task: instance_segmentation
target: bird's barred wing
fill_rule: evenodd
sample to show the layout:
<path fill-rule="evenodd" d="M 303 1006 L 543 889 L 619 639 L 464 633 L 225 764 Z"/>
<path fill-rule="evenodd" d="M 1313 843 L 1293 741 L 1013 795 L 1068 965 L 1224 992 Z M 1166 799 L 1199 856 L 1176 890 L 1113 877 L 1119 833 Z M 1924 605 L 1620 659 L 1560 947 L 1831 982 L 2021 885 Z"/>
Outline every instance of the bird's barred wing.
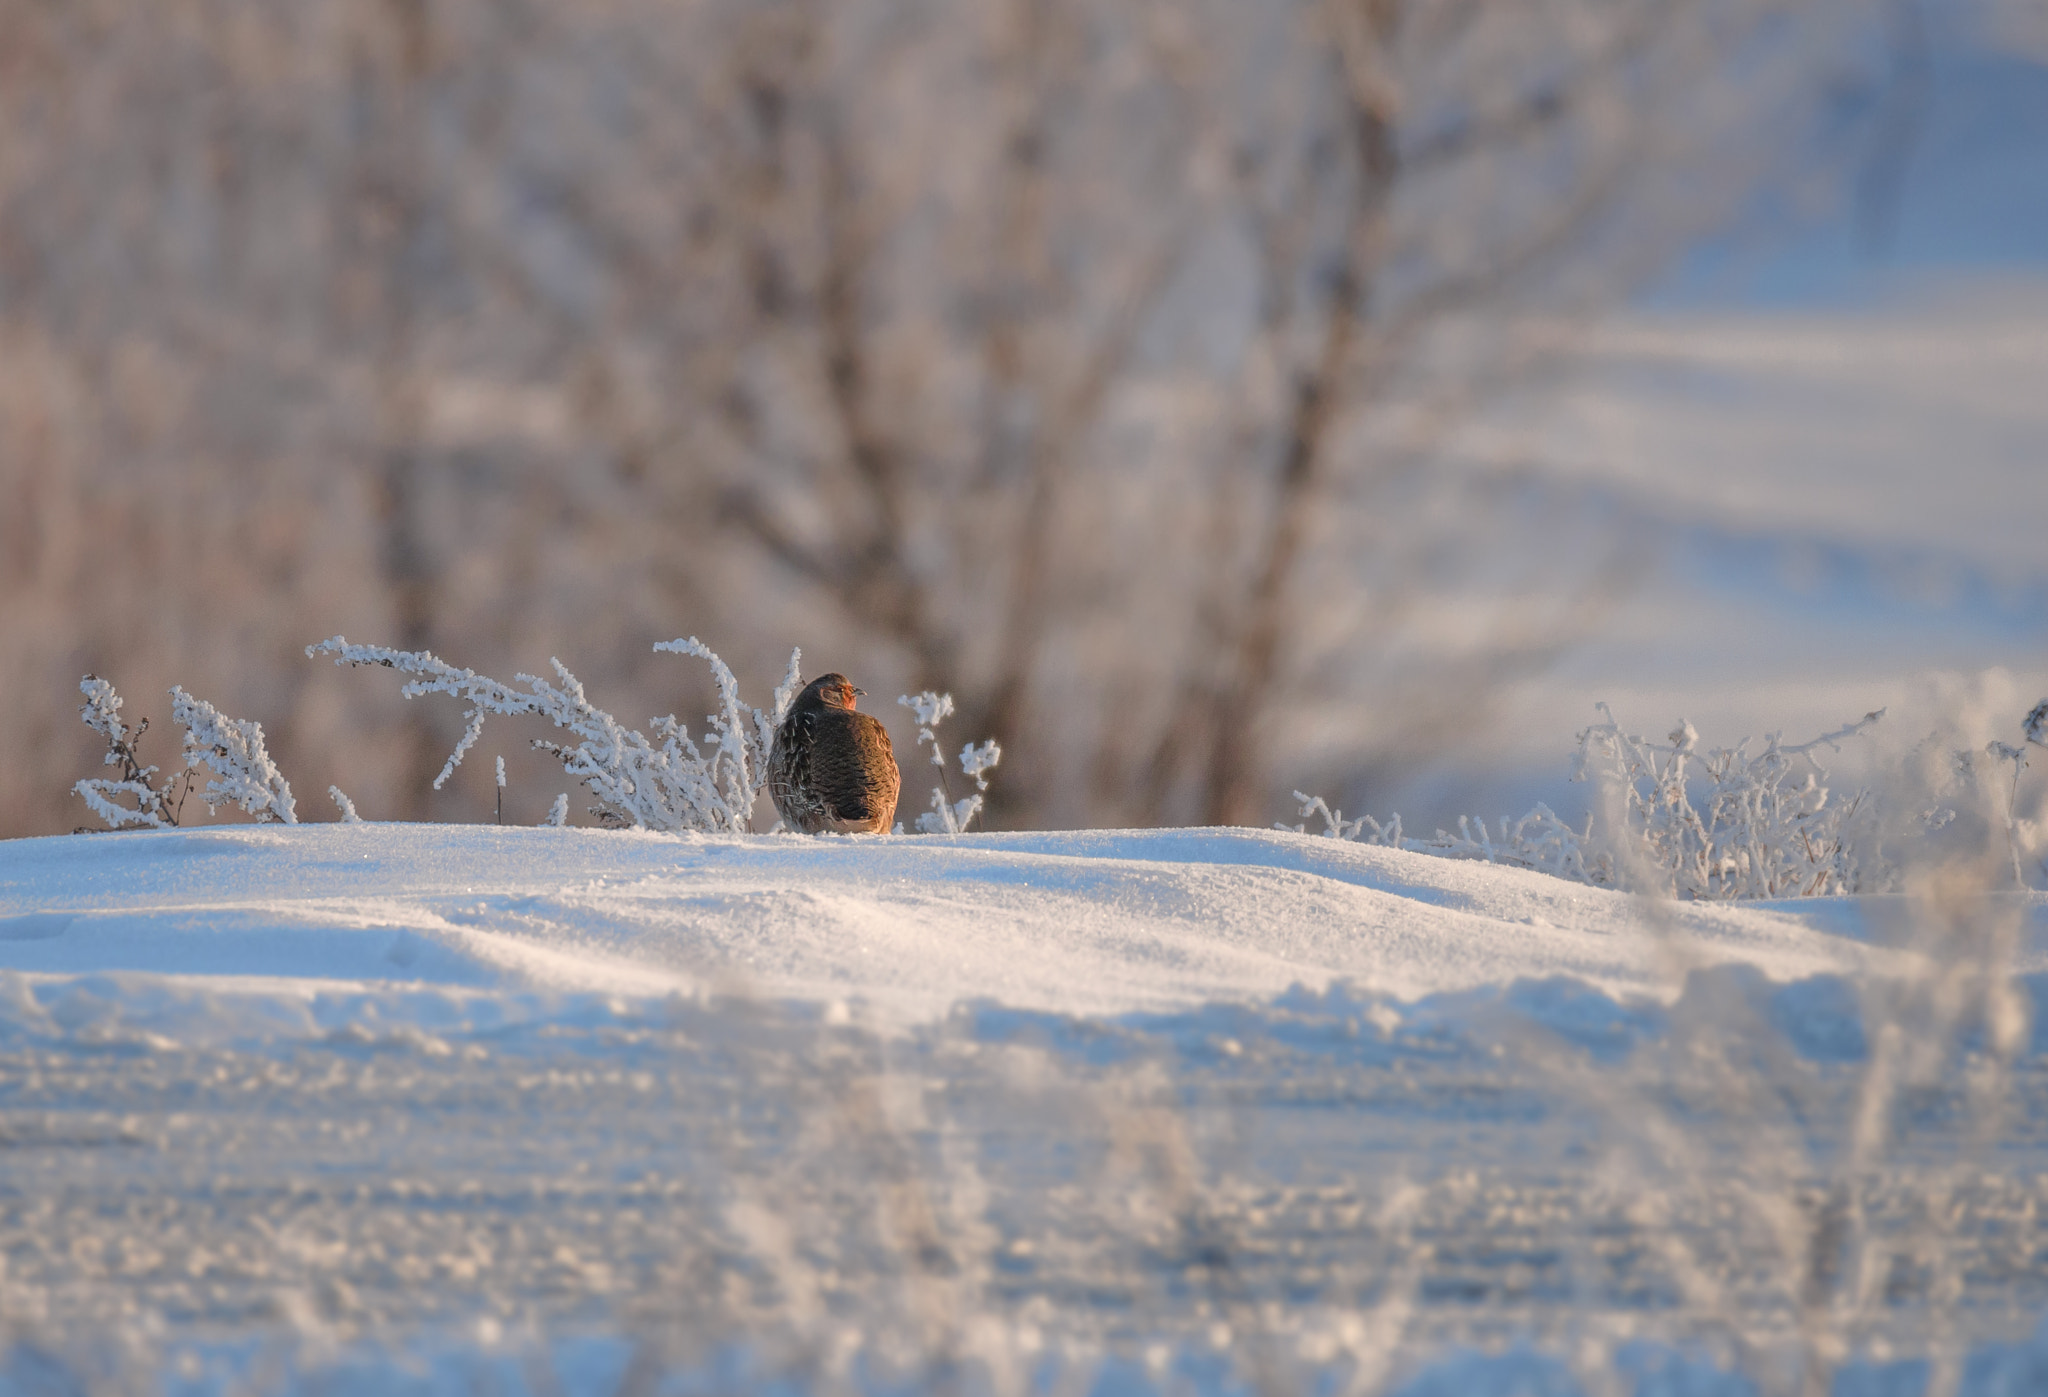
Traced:
<path fill-rule="evenodd" d="M 772 802 L 786 824 L 802 832 L 816 833 L 829 816 L 812 783 L 812 756 L 815 745 L 815 714 L 808 712 L 792 714 L 777 733 L 770 757 L 767 783 Z"/>
<path fill-rule="evenodd" d="M 811 785 L 817 797 L 835 819 L 848 824 L 886 830 L 893 819 L 901 778 L 885 728 L 870 714 L 834 709 L 821 715 L 811 754 Z"/>

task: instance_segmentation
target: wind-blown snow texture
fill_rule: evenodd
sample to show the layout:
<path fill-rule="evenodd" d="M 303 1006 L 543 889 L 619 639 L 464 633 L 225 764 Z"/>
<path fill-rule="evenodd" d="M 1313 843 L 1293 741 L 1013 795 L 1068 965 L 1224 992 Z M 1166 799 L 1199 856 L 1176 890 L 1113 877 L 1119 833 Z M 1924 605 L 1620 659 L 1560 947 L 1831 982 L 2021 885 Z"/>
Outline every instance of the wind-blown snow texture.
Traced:
<path fill-rule="evenodd" d="M 2048 1299 L 2048 1073 L 2038 1040 L 2001 1059 L 1981 1025 L 1897 1051 L 1926 974 L 1906 902 L 1646 906 L 1535 873 L 1276 832 L 1210 830 L 819 839 L 356 824 L 150 832 L 0 843 L 0 1343 L 0 1390 L 657 1392 L 719 1389 L 1739 1393 L 1784 1390 L 2025 1392 L 2048 1370 L 2048 1345 L 2028 1338 Z M 2023 1003 L 2048 983 L 2048 896 L 2014 894 L 1978 909 L 2017 928 Z"/>

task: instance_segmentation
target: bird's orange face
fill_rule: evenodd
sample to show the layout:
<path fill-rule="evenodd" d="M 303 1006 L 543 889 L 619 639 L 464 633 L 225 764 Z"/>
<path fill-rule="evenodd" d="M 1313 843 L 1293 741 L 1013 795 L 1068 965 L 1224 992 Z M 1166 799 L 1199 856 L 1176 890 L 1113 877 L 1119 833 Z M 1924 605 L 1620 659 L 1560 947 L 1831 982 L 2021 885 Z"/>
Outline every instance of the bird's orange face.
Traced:
<path fill-rule="evenodd" d="M 819 698 L 828 707 L 850 710 L 854 710 L 856 697 L 865 695 L 865 691 L 857 688 L 841 676 L 832 676 L 837 681 L 825 683 L 819 690 Z"/>

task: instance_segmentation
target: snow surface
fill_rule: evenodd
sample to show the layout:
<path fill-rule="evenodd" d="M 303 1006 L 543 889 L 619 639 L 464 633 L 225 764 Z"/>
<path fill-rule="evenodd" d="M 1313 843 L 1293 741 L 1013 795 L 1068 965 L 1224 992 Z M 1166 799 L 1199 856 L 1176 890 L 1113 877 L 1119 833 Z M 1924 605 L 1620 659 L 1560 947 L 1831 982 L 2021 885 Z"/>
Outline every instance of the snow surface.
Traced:
<path fill-rule="evenodd" d="M 1268 830 L 1175 830 L 816 840 L 658 835 L 585 830 L 359 824 L 294 827 L 235 826 L 109 838 L 28 839 L 0 845 L 0 968 L 35 976 L 142 972 L 213 989 L 300 999 L 335 988 L 411 985 L 657 996 L 705 992 L 862 1003 L 887 1023 L 928 1021 L 971 999 L 1076 1016 L 1161 1011 L 1351 981 L 1406 999 L 1565 974 L 1611 993 L 1674 993 L 1673 962 L 1746 961 L 1778 980 L 1861 969 L 1885 955 L 1837 932 L 1840 910 L 1683 905 L 1667 912 L 1668 939 L 1643 934 L 1631 898 L 1527 872 Z"/>
<path fill-rule="evenodd" d="M 2048 1301 L 2048 1015 L 2007 1059 L 1985 1057 L 1987 1020 L 1957 1008 L 1990 979 L 1952 974 L 1992 945 L 1991 978 L 2048 1001 L 2048 895 L 1994 896 L 1953 917 L 1894 898 L 1746 907 L 1652 904 L 1526 872 L 1277 832 L 1188 830 L 876 838 L 684 837 L 562 829 L 333 824 L 210 828 L 0 842 L 0 1392 L 1276 1391 L 1754 1393 L 1820 1380 L 1837 1393 L 2039 1391 L 2048 1345 L 2030 1337 Z"/>

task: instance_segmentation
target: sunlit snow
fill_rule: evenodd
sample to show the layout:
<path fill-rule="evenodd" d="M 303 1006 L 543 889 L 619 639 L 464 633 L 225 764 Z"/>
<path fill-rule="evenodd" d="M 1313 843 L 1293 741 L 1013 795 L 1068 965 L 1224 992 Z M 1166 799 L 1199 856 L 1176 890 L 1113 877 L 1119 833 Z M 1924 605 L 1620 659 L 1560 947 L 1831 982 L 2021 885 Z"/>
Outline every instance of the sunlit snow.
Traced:
<path fill-rule="evenodd" d="M 2028 1339 L 2048 1297 L 2039 1215 L 2048 1183 L 2048 1032 L 2005 1043 L 1920 933 L 1933 910 L 1900 898 L 1771 905 L 1652 904 L 1527 872 L 1271 831 L 1202 830 L 814 839 L 335 823 L 22 840 L 0 844 L 0 1309 L 14 1339 L 0 1391 L 904 1391 L 1746 1392 L 1796 1389 L 1816 1371 L 1839 1393 L 1919 1392 L 1945 1373 L 1971 1392 L 2025 1391 L 2048 1360 Z M 2048 985 L 2048 894 L 2010 894 L 1969 912 L 2007 941 L 2022 1020 Z"/>

